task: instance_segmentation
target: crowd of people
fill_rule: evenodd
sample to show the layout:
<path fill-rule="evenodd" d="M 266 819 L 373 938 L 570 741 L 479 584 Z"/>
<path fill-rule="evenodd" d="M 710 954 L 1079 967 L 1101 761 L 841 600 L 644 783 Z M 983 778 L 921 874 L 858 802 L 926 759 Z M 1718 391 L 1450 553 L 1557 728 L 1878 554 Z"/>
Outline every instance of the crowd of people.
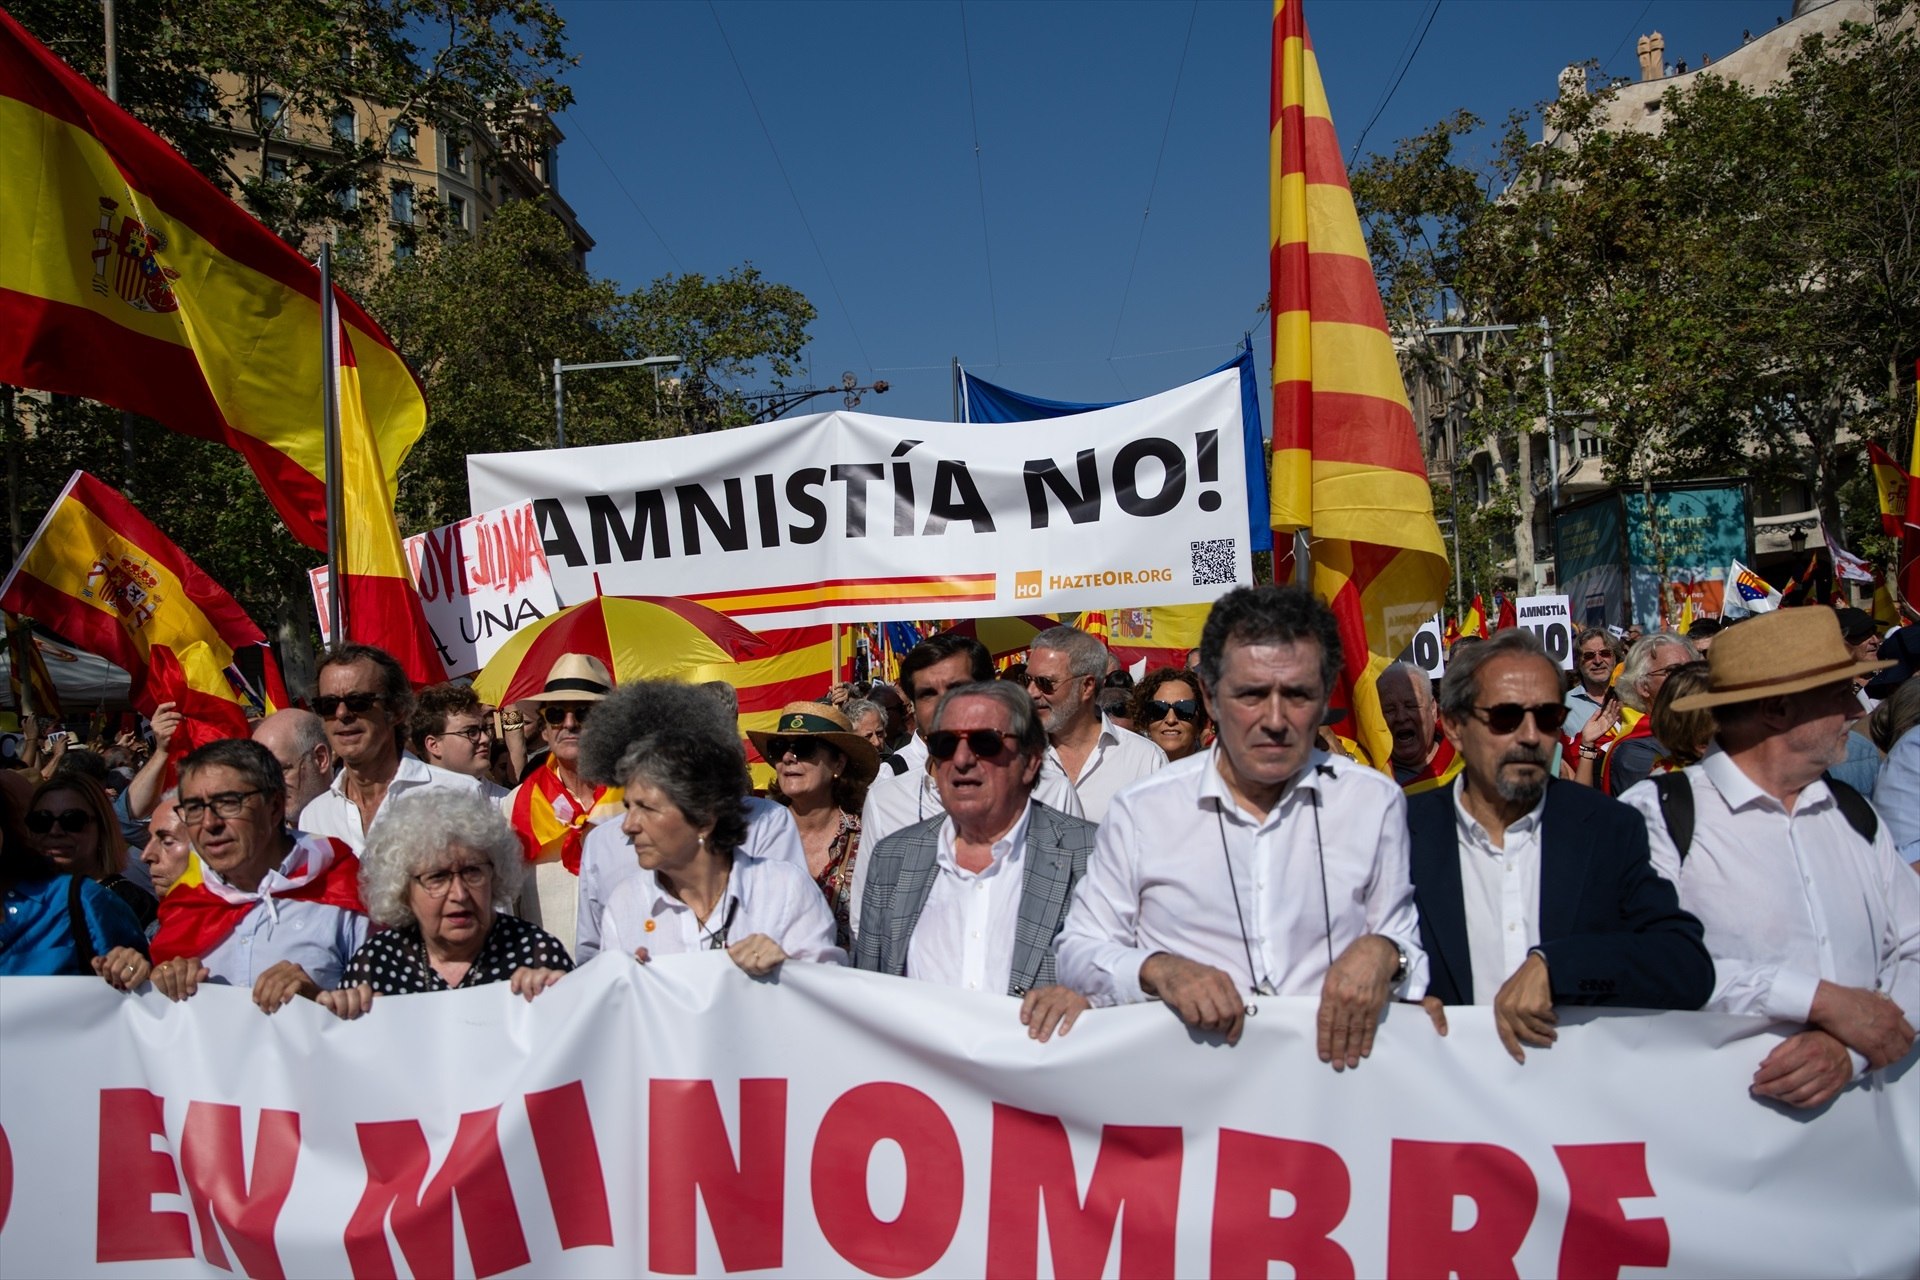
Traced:
<path fill-rule="evenodd" d="M 176 707 L 100 753 L 40 739 L 29 722 L 20 768 L 0 772 L 0 974 L 94 974 L 116 988 L 185 1000 L 210 983 L 243 987 L 268 1014 L 304 997 L 344 1018 L 379 1017 L 378 997 L 504 983 L 529 1000 L 602 951 L 636 960 L 714 949 L 759 978 L 787 963 L 836 963 L 1003 997 L 1036 1040 L 1067 1033 L 1090 1009 L 1157 1000 L 1195 1030 L 1236 1044 L 1262 995 L 1316 998 L 1318 1057 L 1338 1072 L 1362 1064 L 1389 1002 L 1419 1003 L 1441 1036 L 1448 1005 L 1491 1005 L 1498 1037 L 1516 1061 L 1554 1044 L 1560 1008 L 1705 1009 L 1761 1015 L 1792 1028 L 1753 1076 L 1754 1095 L 1808 1108 L 1912 1053 L 1920 986 L 1920 627 L 1884 637 L 1860 611 L 1801 607 L 1678 634 L 1580 633 L 1570 676 L 1521 628 L 1455 645 L 1442 678 L 1396 663 L 1377 682 L 1392 753 L 1381 770 L 1355 759 L 1345 713 L 1332 705 L 1344 655 L 1332 613 L 1303 589 L 1261 585 L 1222 596 L 1185 666 L 1130 677 L 1098 638 L 1066 625 L 1040 632 L 1017 667 L 1000 674 L 977 639 L 941 632 L 906 654 L 895 683 L 837 687 L 743 736 L 773 773 L 764 795 L 754 791 L 732 688 L 651 680 L 619 686 L 596 658 L 566 654 L 533 697 L 496 709 L 458 683 L 414 691 L 390 654 L 358 644 L 325 655 L 312 702 L 186 754 L 166 787 Z"/>

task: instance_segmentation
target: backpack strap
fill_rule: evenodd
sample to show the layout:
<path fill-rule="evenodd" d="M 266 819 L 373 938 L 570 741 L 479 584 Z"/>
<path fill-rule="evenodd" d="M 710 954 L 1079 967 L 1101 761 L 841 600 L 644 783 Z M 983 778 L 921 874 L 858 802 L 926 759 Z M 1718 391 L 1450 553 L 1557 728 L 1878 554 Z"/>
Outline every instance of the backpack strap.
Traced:
<path fill-rule="evenodd" d="M 1683 865 L 1689 853 L 1695 825 L 1695 800 L 1690 780 L 1686 778 L 1682 770 L 1654 776 L 1660 807 L 1667 831 L 1677 850 L 1680 861 Z"/>
<path fill-rule="evenodd" d="M 1822 776 L 1833 796 L 1837 806 L 1854 830 L 1871 845 L 1877 839 L 1878 817 L 1870 802 L 1855 788 L 1828 773 Z"/>
<path fill-rule="evenodd" d="M 82 896 L 85 877 L 78 875 L 70 875 L 67 899 L 67 909 L 71 936 L 83 971 L 90 971 L 92 962 L 96 955 L 91 933 L 82 905 Z"/>

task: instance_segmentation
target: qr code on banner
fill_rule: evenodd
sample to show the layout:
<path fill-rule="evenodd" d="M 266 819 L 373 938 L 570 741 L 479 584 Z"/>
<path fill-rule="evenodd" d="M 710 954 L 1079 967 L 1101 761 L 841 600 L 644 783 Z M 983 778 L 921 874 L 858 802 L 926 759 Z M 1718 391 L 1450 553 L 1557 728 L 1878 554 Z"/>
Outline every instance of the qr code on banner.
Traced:
<path fill-rule="evenodd" d="M 1231 584 L 1236 581 L 1236 540 L 1229 538 L 1195 541 L 1190 544 L 1193 585 L 1208 585 Z"/>

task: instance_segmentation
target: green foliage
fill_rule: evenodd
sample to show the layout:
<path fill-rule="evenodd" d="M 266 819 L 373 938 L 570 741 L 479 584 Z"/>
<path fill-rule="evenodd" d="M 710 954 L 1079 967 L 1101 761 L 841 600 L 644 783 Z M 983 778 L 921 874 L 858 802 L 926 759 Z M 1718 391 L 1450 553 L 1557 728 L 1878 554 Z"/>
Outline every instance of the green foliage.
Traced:
<path fill-rule="evenodd" d="M 1898 442 L 1915 416 L 1907 370 L 1920 350 L 1920 63 L 1915 0 L 1884 0 L 1871 22 L 1803 42 L 1784 81 L 1758 95 L 1707 71 L 1668 91 L 1660 103 L 1658 132 L 1616 131 L 1604 95 L 1567 95 L 1541 109 L 1550 145 L 1535 144 L 1511 121 L 1488 160 L 1465 156 L 1476 121 L 1455 114 L 1354 176 L 1392 321 L 1408 334 L 1438 323 L 1553 323 L 1560 408 L 1593 414 L 1612 439 L 1607 466 L 1612 481 L 1746 475 L 1762 488 L 1804 480 L 1836 528 L 1843 485 L 1852 496 L 1865 461 L 1858 436 Z M 1507 388 L 1516 425 L 1543 411 L 1535 343 L 1509 342 L 1487 352 L 1469 371 Z"/>

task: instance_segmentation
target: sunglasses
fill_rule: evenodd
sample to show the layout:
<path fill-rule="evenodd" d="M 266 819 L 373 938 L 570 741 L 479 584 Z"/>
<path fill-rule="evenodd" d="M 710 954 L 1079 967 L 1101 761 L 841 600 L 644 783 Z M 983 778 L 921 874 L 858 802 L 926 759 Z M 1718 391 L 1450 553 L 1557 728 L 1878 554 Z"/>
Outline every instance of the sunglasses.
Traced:
<path fill-rule="evenodd" d="M 1010 733 L 981 728 L 963 732 L 941 730 L 930 733 L 926 740 L 930 758 L 943 761 L 954 758 L 963 739 L 976 757 L 983 760 L 997 759 L 1016 738 Z"/>
<path fill-rule="evenodd" d="M 56 814 L 47 810 L 34 810 L 26 815 L 25 823 L 29 831 L 37 835 L 46 835 L 57 825 L 64 831 L 71 834 L 83 831 L 92 824 L 93 818 L 87 811 L 79 809 L 69 809 Z"/>
<path fill-rule="evenodd" d="M 1061 679 L 1032 674 L 1028 674 L 1025 679 L 1025 683 L 1029 686 L 1037 689 L 1045 696 L 1051 697 L 1058 689 L 1078 679 L 1083 679 L 1088 677 L 1071 676 Z"/>
<path fill-rule="evenodd" d="M 790 753 L 797 762 L 803 763 L 813 761 L 823 744 L 815 740 L 804 737 L 776 737 L 769 740 L 767 759 L 771 762 L 778 762 Z"/>
<path fill-rule="evenodd" d="M 1196 699 L 1182 699 L 1172 702 L 1157 700 L 1149 700 L 1145 705 L 1147 720 L 1155 722 L 1164 719 L 1169 712 L 1173 713 L 1181 722 L 1194 723 L 1198 718 L 1199 706 Z"/>
<path fill-rule="evenodd" d="M 1489 707 L 1475 705 L 1473 709 L 1495 733 L 1504 734 L 1516 731 L 1527 716 L 1531 714 L 1537 727 L 1543 732 L 1556 732 L 1566 720 L 1570 710 L 1564 703 L 1555 702 L 1530 706 L 1512 703 L 1505 703 Z"/>
<path fill-rule="evenodd" d="M 383 704 L 382 695 L 368 692 L 355 692 L 344 695 L 322 695 L 315 697 L 313 704 L 315 711 L 324 719 L 333 719 L 342 705 L 353 715 L 364 716 Z"/>
<path fill-rule="evenodd" d="M 557 728 L 564 724 L 569 714 L 573 716 L 577 724 L 584 724 L 594 705 L 593 703 L 549 703 L 542 707 L 542 717 L 548 725 Z"/>

